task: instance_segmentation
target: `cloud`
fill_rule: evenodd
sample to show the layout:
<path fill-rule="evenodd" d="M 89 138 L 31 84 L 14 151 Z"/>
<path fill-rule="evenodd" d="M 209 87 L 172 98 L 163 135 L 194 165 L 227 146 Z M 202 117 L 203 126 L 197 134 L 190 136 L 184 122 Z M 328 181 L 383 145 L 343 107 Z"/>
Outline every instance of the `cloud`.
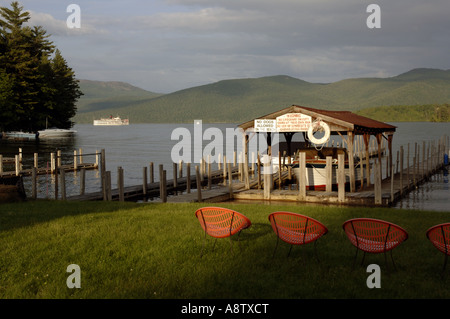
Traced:
<path fill-rule="evenodd" d="M 91 24 L 82 20 L 81 28 L 69 28 L 67 24 L 67 20 L 59 20 L 55 18 L 50 14 L 47 13 L 37 12 L 29 10 L 30 16 L 31 17 L 28 23 L 30 25 L 38 26 L 42 26 L 46 30 L 48 34 L 56 36 L 79 36 L 95 34 L 104 34 L 106 30 L 96 28 Z"/>
<path fill-rule="evenodd" d="M 313 82 L 330 82 L 351 77 L 382 76 L 393 76 L 417 67 L 449 68 L 448 55 L 450 43 L 450 20 L 448 16 L 450 5 L 449 0 L 435 0 L 431 3 L 421 0 L 382 0 L 363 2 L 359 0 L 276 0 L 166 0 L 121 2 L 113 0 L 106 3 L 78 0 L 82 13 L 82 29 L 68 29 L 65 19 L 69 15 L 64 4 L 55 8 L 53 0 L 41 0 L 48 5 L 37 6 L 32 0 L 25 0 L 32 6 L 32 23 L 41 25 L 51 34 L 57 36 L 57 44 L 79 77 L 103 80 L 122 80 L 156 92 L 167 92 L 230 78 L 256 77 L 280 74 L 285 74 Z M 366 8 L 371 3 L 377 3 L 381 9 L 381 29 L 369 29 L 366 24 L 367 15 Z"/>

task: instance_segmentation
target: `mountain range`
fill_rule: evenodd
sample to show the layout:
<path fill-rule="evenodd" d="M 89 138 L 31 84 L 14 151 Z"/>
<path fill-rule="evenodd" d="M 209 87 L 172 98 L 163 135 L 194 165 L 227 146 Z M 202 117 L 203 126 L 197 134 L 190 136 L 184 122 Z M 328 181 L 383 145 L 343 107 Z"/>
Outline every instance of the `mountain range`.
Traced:
<path fill-rule="evenodd" d="M 450 70 L 419 68 L 393 77 L 383 78 L 353 78 L 330 83 L 312 83 L 285 75 L 270 76 L 258 78 L 236 79 L 225 80 L 205 85 L 193 87 L 167 94 L 161 94 L 145 90 L 123 82 L 106 82 L 86 80 L 80 80 L 80 88 L 84 94 L 77 103 L 78 112 L 74 119 L 75 123 L 92 123 L 93 119 L 112 115 L 130 119 L 130 123 L 190 123 L 197 118 L 209 123 L 241 123 L 295 104 L 321 109 L 336 110 L 345 110 L 357 112 L 370 108 L 392 106 L 414 106 L 450 103 Z"/>

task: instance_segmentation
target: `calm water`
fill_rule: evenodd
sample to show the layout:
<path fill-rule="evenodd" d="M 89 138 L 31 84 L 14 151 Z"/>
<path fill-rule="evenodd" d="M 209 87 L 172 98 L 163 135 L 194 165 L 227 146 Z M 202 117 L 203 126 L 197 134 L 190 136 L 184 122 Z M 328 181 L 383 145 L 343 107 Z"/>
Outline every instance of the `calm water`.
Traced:
<path fill-rule="evenodd" d="M 240 143 L 235 139 L 230 140 L 226 138 L 228 132 L 233 132 L 237 125 L 231 124 L 207 124 L 203 123 L 195 129 L 193 124 L 132 124 L 128 126 L 114 127 L 100 127 L 89 124 L 76 125 L 77 134 L 75 138 L 70 140 L 58 140 L 50 142 L 43 141 L 37 142 L 16 142 L 0 141 L 0 153 L 4 156 L 13 156 L 18 153 L 19 148 L 23 148 L 24 158 L 24 168 L 31 167 L 33 160 L 33 152 L 39 152 L 39 166 L 50 166 L 50 154 L 58 149 L 62 151 L 63 157 L 63 163 L 71 163 L 73 159 L 73 151 L 81 149 L 85 155 L 84 162 L 95 162 L 95 152 L 105 148 L 106 158 L 106 170 L 111 171 L 112 184 L 115 188 L 117 177 L 117 169 L 120 165 L 124 170 L 125 186 L 137 185 L 142 182 L 143 167 L 148 167 L 150 162 L 154 163 L 156 180 L 158 175 L 158 165 L 163 164 L 169 178 L 172 178 L 172 149 L 183 146 L 183 151 L 192 150 L 192 160 L 195 153 L 206 147 L 216 146 L 215 150 L 223 154 L 230 154 L 227 150 Z M 397 204 L 397 208 L 417 209 L 443 211 L 450 211 L 450 195 L 447 170 L 443 170 L 428 182 L 409 194 L 406 198 Z M 450 123 L 389 123 L 398 127 L 393 140 L 394 162 L 397 150 L 403 145 L 406 153 L 408 142 L 412 153 L 416 142 L 422 147 L 422 142 L 437 141 L 442 135 L 450 135 Z M 39 197 L 53 197 L 53 185 L 54 181 L 52 175 L 41 175 L 39 182 Z M 86 192 L 101 190 L 98 170 L 87 171 Z M 79 194 L 79 174 L 73 173 L 66 173 L 68 184 L 67 192 L 69 196 Z M 29 179 L 25 178 L 26 188 L 30 193 Z M 171 138 L 173 132 L 184 133 L 183 138 L 178 134 Z M 294 140 L 303 140 L 300 136 L 294 135 Z M 224 144 L 222 150 L 217 146 Z M 222 136 L 217 134 L 222 131 Z M 199 143 L 199 137 L 203 144 Z M 410 160 L 412 164 L 412 154 Z"/>

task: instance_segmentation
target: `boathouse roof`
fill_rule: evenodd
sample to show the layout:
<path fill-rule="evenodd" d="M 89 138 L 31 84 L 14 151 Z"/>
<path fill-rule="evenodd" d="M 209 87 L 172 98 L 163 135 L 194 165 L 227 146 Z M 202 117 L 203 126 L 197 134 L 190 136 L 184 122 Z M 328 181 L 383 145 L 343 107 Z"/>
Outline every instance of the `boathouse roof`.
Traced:
<path fill-rule="evenodd" d="M 255 120 L 268 119 L 274 120 L 281 116 L 292 113 L 300 113 L 309 116 L 314 120 L 320 119 L 330 125 L 331 132 L 336 134 L 340 132 L 344 133 L 351 130 L 355 135 L 368 134 L 391 133 L 395 132 L 396 128 L 395 126 L 358 115 L 349 111 L 334 111 L 318 109 L 295 105 L 257 118 L 243 123 L 238 126 L 244 130 L 248 130 L 254 128 Z"/>

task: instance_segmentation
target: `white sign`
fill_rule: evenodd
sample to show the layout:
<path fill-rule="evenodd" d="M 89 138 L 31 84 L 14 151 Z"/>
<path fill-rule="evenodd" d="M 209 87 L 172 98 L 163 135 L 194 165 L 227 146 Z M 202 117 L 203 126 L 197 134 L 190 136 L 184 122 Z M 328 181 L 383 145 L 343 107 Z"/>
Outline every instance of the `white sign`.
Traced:
<path fill-rule="evenodd" d="M 276 118 L 276 126 L 278 132 L 306 132 L 310 126 L 312 122 L 311 116 L 306 115 L 299 113 L 289 113 L 284 115 L 283 115 Z"/>
<path fill-rule="evenodd" d="M 257 132 L 277 132 L 277 121 L 273 119 L 255 119 L 254 122 L 254 131 Z"/>

